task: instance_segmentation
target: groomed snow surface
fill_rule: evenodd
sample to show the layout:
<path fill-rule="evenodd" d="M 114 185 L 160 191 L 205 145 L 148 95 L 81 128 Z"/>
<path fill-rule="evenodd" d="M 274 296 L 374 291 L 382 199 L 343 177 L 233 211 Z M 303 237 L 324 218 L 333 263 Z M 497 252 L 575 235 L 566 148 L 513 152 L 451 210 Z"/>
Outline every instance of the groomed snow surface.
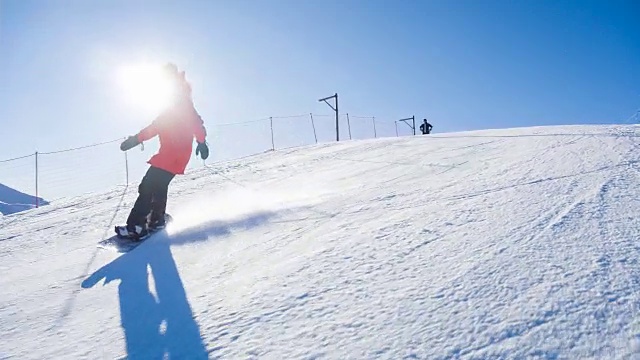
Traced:
<path fill-rule="evenodd" d="M 21 359 L 188 359 L 211 358 L 240 359 L 433 359 L 460 358 L 625 359 L 640 356 L 640 230 L 640 143 L 633 126 L 564 126 L 497 130 L 399 138 L 350 141 L 278 151 L 226 163 L 213 164 L 176 179 L 171 185 L 168 209 L 176 221 L 129 254 L 97 249 L 96 242 L 111 235 L 113 225 L 123 223 L 136 197 L 136 187 L 120 187 L 103 194 L 66 199 L 41 208 L 0 218 L 0 358 Z"/>

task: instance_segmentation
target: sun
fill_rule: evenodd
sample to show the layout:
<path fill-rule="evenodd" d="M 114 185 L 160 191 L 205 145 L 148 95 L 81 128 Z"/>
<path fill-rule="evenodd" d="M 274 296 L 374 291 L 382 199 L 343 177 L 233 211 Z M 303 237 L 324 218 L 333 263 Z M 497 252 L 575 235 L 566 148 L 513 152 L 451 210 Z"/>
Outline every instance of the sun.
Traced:
<path fill-rule="evenodd" d="M 171 103 L 174 93 L 174 89 L 170 80 L 163 70 L 161 65 L 149 63 L 134 64 L 121 66 L 117 72 L 117 80 L 120 90 L 124 99 L 132 105 L 137 107 L 142 111 L 152 114 L 156 114 L 162 111 Z"/>

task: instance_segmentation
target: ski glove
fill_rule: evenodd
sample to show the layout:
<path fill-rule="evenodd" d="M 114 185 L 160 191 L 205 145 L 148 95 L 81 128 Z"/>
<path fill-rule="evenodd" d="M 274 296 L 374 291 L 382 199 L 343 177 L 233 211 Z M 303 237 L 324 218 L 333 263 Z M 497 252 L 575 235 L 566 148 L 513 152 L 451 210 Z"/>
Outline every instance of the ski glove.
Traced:
<path fill-rule="evenodd" d="M 201 144 L 199 141 L 196 150 L 196 155 L 200 155 L 203 160 L 205 160 L 208 158 L 209 154 L 209 150 L 207 145 L 206 142 L 202 142 Z"/>
<path fill-rule="evenodd" d="M 126 151 L 140 144 L 140 141 L 139 141 L 137 136 L 129 136 L 125 141 L 121 143 L 120 148 L 122 151 Z"/>

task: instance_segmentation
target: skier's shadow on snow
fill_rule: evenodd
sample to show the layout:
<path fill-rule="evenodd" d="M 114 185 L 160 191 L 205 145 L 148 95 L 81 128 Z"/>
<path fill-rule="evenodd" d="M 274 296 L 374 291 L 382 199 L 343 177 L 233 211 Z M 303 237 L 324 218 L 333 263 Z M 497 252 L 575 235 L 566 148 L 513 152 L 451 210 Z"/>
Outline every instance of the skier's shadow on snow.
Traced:
<path fill-rule="evenodd" d="M 121 324 L 124 331 L 128 359 L 163 359 L 167 354 L 169 358 L 208 359 L 208 354 L 186 295 L 184 287 L 170 249 L 171 244 L 183 244 L 190 241 L 201 241 L 217 236 L 223 236 L 235 228 L 246 229 L 261 225 L 274 214 L 270 213 L 260 213 L 227 222 L 214 222 L 202 224 L 192 231 L 183 231 L 170 236 L 164 231 L 158 233 L 134 250 L 121 256 L 98 270 L 83 281 L 82 288 L 90 288 L 104 279 L 105 285 L 114 280 L 121 280 L 118 288 L 121 316 Z M 153 285 L 148 279 L 153 278 Z"/>
<path fill-rule="evenodd" d="M 271 211 L 261 211 L 226 220 L 216 220 L 190 226 L 169 234 L 165 231 L 159 232 L 132 251 L 124 254 L 96 271 L 82 282 L 83 289 L 92 287 L 103 279 L 105 285 L 114 280 L 121 280 L 118 288 L 121 316 L 121 324 L 124 331 L 128 359 L 162 359 L 166 358 L 191 359 L 208 359 L 208 353 L 192 311 L 170 247 L 211 240 L 213 238 L 226 236 L 237 230 L 242 231 L 260 226 L 272 220 L 277 214 Z M 272 222 L 295 222 L 318 218 L 303 217 Z M 322 218 L 328 218 L 335 215 L 311 209 Z M 171 225 L 166 229 L 171 233 Z M 148 280 L 153 279 L 153 284 Z"/>
<path fill-rule="evenodd" d="M 105 285 L 114 280 L 121 280 L 118 288 L 121 316 L 121 324 L 124 331 L 128 359 L 163 359 L 166 354 L 171 358 L 208 359 L 207 351 L 200 334 L 199 327 L 195 320 L 170 249 L 170 244 L 165 233 L 158 233 L 148 242 L 131 252 L 123 255 L 96 271 L 82 283 L 82 287 L 89 288 L 105 278 Z M 151 277 L 155 286 L 155 296 L 149 283 Z"/>

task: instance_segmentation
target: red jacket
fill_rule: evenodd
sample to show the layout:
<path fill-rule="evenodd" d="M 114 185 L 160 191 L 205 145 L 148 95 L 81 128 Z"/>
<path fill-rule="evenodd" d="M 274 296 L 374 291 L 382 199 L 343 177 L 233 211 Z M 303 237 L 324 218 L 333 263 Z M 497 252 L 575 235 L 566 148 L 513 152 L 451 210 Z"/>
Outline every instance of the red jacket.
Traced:
<path fill-rule="evenodd" d="M 174 174 L 183 174 L 191 156 L 193 142 L 194 136 L 197 142 L 204 142 L 207 134 L 200 116 L 189 99 L 182 102 L 170 108 L 159 115 L 150 125 L 139 132 L 137 138 L 141 143 L 152 138 L 158 134 L 160 143 L 160 151 L 147 162 L 153 166 L 165 170 Z"/>

